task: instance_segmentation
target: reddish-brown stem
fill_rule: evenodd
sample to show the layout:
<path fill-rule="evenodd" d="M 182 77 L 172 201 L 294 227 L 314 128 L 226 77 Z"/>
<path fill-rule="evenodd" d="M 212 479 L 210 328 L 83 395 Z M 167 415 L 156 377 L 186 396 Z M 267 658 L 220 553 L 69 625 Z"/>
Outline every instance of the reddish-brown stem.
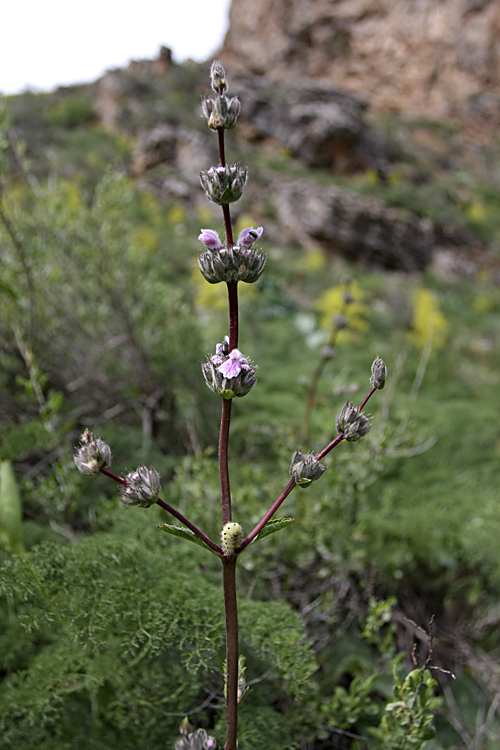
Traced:
<path fill-rule="evenodd" d="M 229 305 L 229 352 L 238 347 L 238 299 L 237 282 L 228 282 L 227 284 Z"/>
<path fill-rule="evenodd" d="M 158 497 L 157 504 L 172 515 L 189 529 L 210 548 L 219 555 L 223 554 L 222 549 L 200 530 L 178 511 L 160 498 Z"/>
<path fill-rule="evenodd" d="M 229 204 L 222 204 L 223 215 L 226 235 L 226 243 L 228 248 L 232 248 L 234 244 L 231 221 Z"/>
<path fill-rule="evenodd" d="M 237 601 L 235 569 L 237 557 L 233 556 L 222 558 L 223 570 L 223 583 L 226 631 L 226 694 L 227 722 L 225 750 L 237 750 L 237 709 L 238 667 L 238 634 Z M 232 517 L 228 457 L 229 435 L 232 401 L 223 398 L 218 453 L 223 525 L 230 522 Z M 227 282 L 229 310 L 229 352 L 238 347 L 238 305 L 237 282 Z M 234 244 L 229 204 L 223 204 L 222 208 L 226 235 L 226 248 L 231 249 Z M 224 130 L 218 130 L 219 156 L 220 165 L 225 167 Z"/>
<path fill-rule="evenodd" d="M 223 525 L 231 521 L 231 500 L 229 474 L 228 457 L 229 432 L 232 400 L 228 399 L 223 399 L 219 440 L 219 448 L 218 455 L 222 510 L 222 521 Z"/>
<path fill-rule="evenodd" d="M 367 402 L 377 389 L 374 387 L 373 387 L 361 404 L 359 408 L 359 412 L 360 411 L 363 409 Z"/>
<path fill-rule="evenodd" d="M 103 474 L 111 478 L 115 481 L 120 483 L 126 486 L 128 485 L 128 482 L 122 478 L 105 468 L 101 468 L 100 471 Z"/>
<path fill-rule="evenodd" d="M 315 458 L 318 461 L 322 459 L 326 455 L 337 445 L 341 442 L 344 438 L 343 434 L 339 434 L 336 438 L 321 451 Z"/>
<path fill-rule="evenodd" d="M 247 536 L 243 541 L 239 549 L 239 551 L 243 550 L 258 534 L 278 509 L 295 486 L 295 481 L 292 479 L 258 524 L 256 526 Z"/>
<path fill-rule="evenodd" d="M 223 582 L 225 613 L 226 635 L 226 697 L 227 719 L 226 739 L 225 750 L 237 750 L 237 700 L 238 678 L 238 627 L 236 581 L 236 563 L 237 559 L 234 555 L 222 559 L 223 569 Z"/>
<path fill-rule="evenodd" d="M 177 510 L 164 501 L 160 497 L 156 502 L 158 505 L 168 512 L 189 529 L 210 548 L 219 555 L 223 556 L 223 550 L 208 537 Z M 105 468 L 100 468 L 101 473 L 126 486 L 129 485 L 127 481 Z"/>
<path fill-rule="evenodd" d="M 226 244 L 228 248 L 232 248 L 234 244 L 232 232 L 229 204 L 223 204 L 222 206 L 224 221 L 226 236 Z M 225 157 L 224 129 L 218 130 L 219 160 L 220 166 L 224 167 L 226 166 Z"/>
<path fill-rule="evenodd" d="M 292 479 L 261 520 L 251 532 L 247 536 L 243 541 L 238 551 L 239 552 L 249 545 L 275 513 L 295 486 L 294 480 Z M 318 462 L 323 458 L 344 439 L 344 435 L 341 433 L 322 450 L 319 454 L 314 457 Z M 359 407 L 359 411 L 361 411 L 369 399 L 377 389 L 373 387 Z"/>
<path fill-rule="evenodd" d="M 226 166 L 225 159 L 225 150 L 224 133 L 224 129 L 222 128 L 217 131 L 218 135 L 219 159 L 220 165 L 224 167 Z"/>

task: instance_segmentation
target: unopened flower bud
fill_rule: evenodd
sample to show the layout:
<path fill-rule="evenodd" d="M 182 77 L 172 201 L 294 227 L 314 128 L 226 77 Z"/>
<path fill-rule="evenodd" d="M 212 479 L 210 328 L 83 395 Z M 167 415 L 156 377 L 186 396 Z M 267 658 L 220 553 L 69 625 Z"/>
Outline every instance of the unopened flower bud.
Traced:
<path fill-rule="evenodd" d="M 387 376 L 387 368 L 384 362 L 381 358 L 377 357 L 374 361 L 371 368 L 371 376 L 370 381 L 375 388 L 379 389 L 383 389 L 385 385 L 385 380 Z"/>
<path fill-rule="evenodd" d="M 290 468 L 290 473 L 296 484 L 304 488 L 308 486 L 314 481 L 320 478 L 326 470 L 326 466 L 317 461 L 312 453 L 304 454 L 300 451 L 296 451 L 293 456 Z"/>
<path fill-rule="evenodd" d="M 340 314 L 335 314 L 332 319 L 332 325 L 339 330 L 347 327 L 348 325 L 348 320 L 344 315 Z"/>
<path fill-rule="evenodd" d="M 257 380 L 256 373 L 257 369 L 237 348 L 228 353 L 228 347 L 225 340 L 224 344 L 217 344 L 215 355 L 208 355 L 206 362 L 201 365 L 206 384 L 212 391 L 226 399 L 231 399 L 235 397 L 244 397 L 253 387 Z"/>
<path fill-rule="evenodd" d="M 93 476 L 99 474 L 101 468 L 105 468 L 110 465 L 112 456 L 110 447 L 97 436 L 92 435 L 87 428 L 80 438 L 80 445 L 76 450 L 74 457 L 75 464 L 82 475 L 89 476 Z"/>
<path fill-rule="evenodd" d="M 326 345 L 321 350 L 321 357 L 326 360 L 329 360 L 335 357 L 335 350 L 333 347 Z"/>
<path fill-rule="evenodd" d="M 135 471 L 129 472 L 125 478 L 127 485 L 122 485 L 120 492 L 121 494 L 120 499 L 125 505 L 132 506 L 138 505 L 145 508 L 155 504 L 159 496 L 160 490 L 160 474 L 151 468 L 149 470 L 145 465 L 140 465 Z"/>
<path fill-rule="evenodd" d="M 227 88 L 227 84 L 225 70 L 220 61 L 216 60 L 212 63 L 210 73 L 212 89 L 219 94 L 223 94 Z"/>
<path fill-rule="evenodd" d="M 175 742 L 175 750 L 214 750 L 217 746 L 215 738 L 209 736 L 204 729 L 199 729 L 192 733 L 187 733 L 181 729 L 181 734 L 185 735 Z"/>
<path fill-rule="evenodd" d="M 237 201 L 241 196 L 247 180 L 248 170 L 237 164 L 234 165 L 213 167 L 200 173 L 200 181 L 203 188 L 208 199 L 220 205 L 228 204 Z"/>
<path fill-rule="evenodd" d="M 354 442 L 365 436 L 370 431 L 370 425 L 367 417 L 355 407 L 352 403 L 348 401 L 337 415 L 336 420 L 336 428 L 339 434 L 342 434 L 347 441 Z"/>
<path fill-rule="evenodd" d="M 179 726 L 179 733 L 182 735 L 186 736 L 190 733 L 191 729 L 188 718 L 186 715 Z"/>

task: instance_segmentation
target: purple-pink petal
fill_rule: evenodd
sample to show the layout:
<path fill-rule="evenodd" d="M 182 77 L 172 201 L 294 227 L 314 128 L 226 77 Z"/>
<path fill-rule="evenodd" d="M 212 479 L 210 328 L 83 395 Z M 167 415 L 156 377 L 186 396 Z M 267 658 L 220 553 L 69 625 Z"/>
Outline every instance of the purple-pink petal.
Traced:
<path fill-rule="evenodd" d="M 228 360 L 219 367 L 218 366 L 218 371 L 226 378 L 231 379 L 237 377 L 241 370 L 242 369 L 238 361 L 228 359 Z"/>
<path fill-rule="evenodd" d="M 213 230 L 209 229 L 202 229 L 198 239 L 200 241 L 208 248 L 212 250 L 216 250 L 221 248 L 222 244 L 220 239 L 218 233 Z"/>
<path fill-rule="evenodd" d="M 217 368 L 218 370 L 224 377 L 229 379 L 237 377 L 243 368 L 240 360 L 243 359 L 241 352 L 237 349 L 235 349 L 230 352 L 229 357 L 222 365 Z M 246 367 L 243 369 L 248 369 Z"/>
<path fill-rule="evenodd" d="M 256 230 L 252 227 L 248 227 L 241 231 L 238 237 L 237 244 L 241 247 L 249 248 L 253 243 L 260 239 L 263 232 L 263 228 L 259 226 Z"/>

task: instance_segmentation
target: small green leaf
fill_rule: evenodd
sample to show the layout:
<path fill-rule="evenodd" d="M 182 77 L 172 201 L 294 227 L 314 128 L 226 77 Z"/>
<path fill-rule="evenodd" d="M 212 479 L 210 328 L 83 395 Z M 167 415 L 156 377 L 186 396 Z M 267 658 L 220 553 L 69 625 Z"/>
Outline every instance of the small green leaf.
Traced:
<path fill-rule="evenodd" d="M 189 529 L 175 526 L 167 524 L 161 524 L 156 527 L 160 530 L 183 539 L 194 543 L 208 550 L 217 556 L 219 556 L 216 552 L 209 547 L 200 539 Z"/>
<path fill-rule="evenodd" d="M 22 554 L 25 550 L 22 538 L 22 522 L 23 518 L 21 498 L 13 468 L 10 461 L 0 461 L 0 542 L 6 551 L 12 554 Z"/>
<path fill-rule="evenodd" d="M 270 521 L 265 525 L 256 538 L 255 541 L 259 540 L 284 528 L 295 521 L 295 518 L 284 517 L 283 518 L 275 519 Z"/>

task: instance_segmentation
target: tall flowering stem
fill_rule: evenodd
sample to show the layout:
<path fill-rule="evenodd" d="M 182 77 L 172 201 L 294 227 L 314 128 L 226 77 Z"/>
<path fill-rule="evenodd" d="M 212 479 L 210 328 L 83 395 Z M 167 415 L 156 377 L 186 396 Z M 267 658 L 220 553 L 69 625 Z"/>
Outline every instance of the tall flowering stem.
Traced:
<path fill-rule="evenodd" d="M 371 390 L 358 408 L 348 401 L 337 415 L 335 422 L 337 436 L 318 454 L 295 451 L 290 468 L 291 480 L 251 532 L 244 540 L 240 523 L 233 522 L 228 458 L 230 426 L 233 399 L 247 395 L 257 382 L 257 367 L 238 350 L 238 282 L 255 283 L 260 277 L 266 265 L 265 255 L 253 246 L 262 236 L 263 228 L 248 227 L 242 230 L 234 243 L 229 205 L 241 197 L 247 178 L 247 169 L 238 164 L 225 165 L 224 130 L 234 127 L 241 107 L 237 97 L 230 98 L 225 95 L 227 87 L 224 69 L 220 63 L 214 62 L 211 69 L 212 87 L 217 97 L 205 99 L 201 106 L 210 128 L 218 132 L 219 166 L 200 172 L 200 181 L 208 199 L 222 207 L 226 237 L 225 245 L 215 230 L 203 228 L 198 238 L 205 248 L 198 257 L 198 264 L 203 277 L 211 284 L 225 282 L 228 288 L 229 333 L 202 365 L 202 371 L 207 387 L 222 399 L 218 453 L 222 516 L 221 546 L 217 545 L 180 512 L 160 498 L 160 475 L 152 468 L 141 465 L 123 479 L 110 471 L 111 449 L 98 437 L 85 430 L 75 455 L 75 464 L 84 476 L 95 476 L 101 473 L 119 483 L 121 500 L 126 505 L 147 508 L 157 504 L 178 520 L 221 559 L 225 614 L 226 650 L 226 737 L 225 750 L 237 750 L 238 697 L 239 669 L 236 567 L 239 554 L 254 541 L 295 487 L 305 488 L 321 477 L 327 467 L 319 461 L 342 441 L 354 442 L 366 435 L 370 429 L 369 420 L 361 411 L 376 389 L 383 388 L 387 372 L 384 362 L 377 357 L 372 366 Z M 303 431 L 308 432 L 310 411 L 315 401 L 317 385 L 324 366 L 322 361 L 313 379 Z M 208 750 L 216 745 L 214 738 L 209 738 Z M 178 529 L 163 528 L 176 536 Z"/>
<path fill-rule="evenodd" d="M 232 554 L 222 558 L 226 640 L 226 698 L 227 718 L 225 750 L 237 750 L 237 701 L 239 652 L 238 647 L 238 627 L 236 577 L 236 555 Z M 227 88 L 224 69 L 218 62 L 214 62 L 211 69 L 212 87 L 218 99 L 206 100 L 203 107 L 204 114 L 207 118 L 209 127 L 217 130 L 220 168 L 226 168 L 224 130 L 233 126 L 239 113 L 239 101 L 235 98 L 230 100 L 224 95 Z M 232 404 L 232 395 L 238 395 L 233 388 L 226 388 L 227 384 L 224 380 L 219 387 L 224 389 L 222 404 L 218 452 L 223 527 L 231 521 L 232 517 L 228 456 L 229 438 Z M 239 197 L 246 181 L 246 172 L 239 172 L 237 168 L 229 172 L 236 177 L 228 189 L 226 183 L 219 187 L 219 192 L 209 186 L 208 196 L 210 200 L 216 198 L 222 208 L 226 238 L 224 254 L 232 253 L 234 243 L 229 203 Z M 226 278 L 228 294 L 229 318 L 229 338 L 227 354 L 234 353 L 238 346 L 238 300 L 237 279 Z M 217 383 L 221 375 L 225 376 L 227 372 L 220 370 L 221 365 L 212 361 L 212 365 L 218 365 L 211 369 L 209 373 L 217 372 L 211 381 Z M 246 360 L 242 360 L 243 364 L 248 369 Z M 229 377 L 230 381 L 236 379 Z"/>

